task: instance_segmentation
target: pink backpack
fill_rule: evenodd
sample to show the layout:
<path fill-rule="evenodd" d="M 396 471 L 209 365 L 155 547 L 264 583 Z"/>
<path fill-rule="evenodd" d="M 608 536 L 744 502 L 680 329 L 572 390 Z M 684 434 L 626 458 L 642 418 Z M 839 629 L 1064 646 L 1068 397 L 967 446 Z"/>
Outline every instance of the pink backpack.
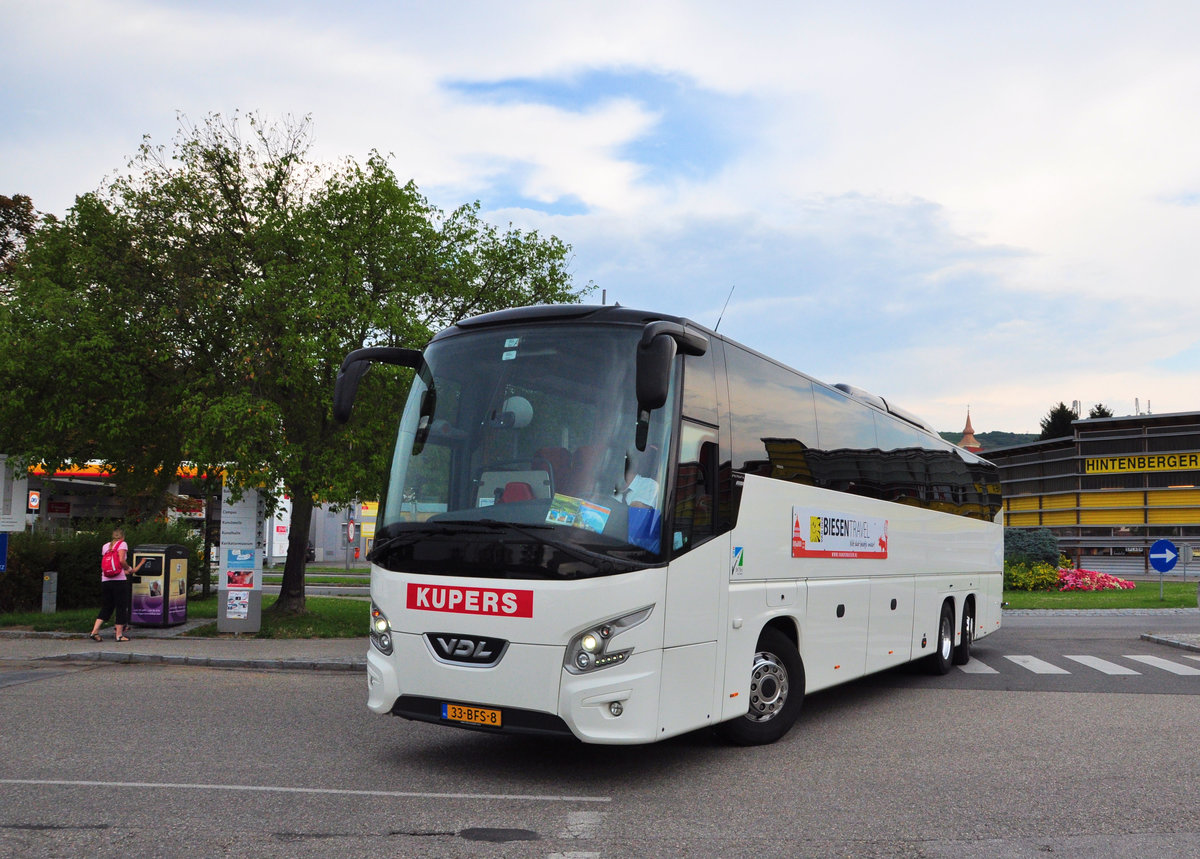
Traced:
<path fill-rule="evenodd" d="M 119 556 L 119 550 L 124 545 L 123 541 L 115 540 L 109 544 L 109 550 L 103 553 L 101 565 L 104 578 L 113 578 L 119 575 L 122 571 Z"/>

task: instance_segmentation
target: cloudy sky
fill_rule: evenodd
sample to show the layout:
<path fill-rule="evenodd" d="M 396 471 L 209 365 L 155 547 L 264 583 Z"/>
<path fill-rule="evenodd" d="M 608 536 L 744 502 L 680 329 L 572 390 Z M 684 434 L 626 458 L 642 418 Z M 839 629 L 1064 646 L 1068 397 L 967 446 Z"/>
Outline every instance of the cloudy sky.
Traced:
<path fill-rule="evenodd" d="M 126 164 L 144 138 L 169 146 L 183 116 L 194 122 L 212 112 L 312 117 L 316 161 L 389 153 L 394 169 L 445 210 L 478 199 L 490 221 L 554 233 L 573 246 L 575 280 L 597 284 L 609 301 L 683 314 L 711 327 L 725 311 L 719 331 L 828 382 L 845 381 L 881 394 L 946 430 L 961 429 L 969 405 L 976 430 L 1032 431 L 1058 401 L 1104 402 L 1118 414 L 1133 414 L 1135 398 L 1156 413 L 1200 410 L 1200 2 L 1158 2 L 634 2 L 255 2 L 251 0 L 0 0 L 0 194 L 29 194 L 39 210 L 59 214 Z"/>

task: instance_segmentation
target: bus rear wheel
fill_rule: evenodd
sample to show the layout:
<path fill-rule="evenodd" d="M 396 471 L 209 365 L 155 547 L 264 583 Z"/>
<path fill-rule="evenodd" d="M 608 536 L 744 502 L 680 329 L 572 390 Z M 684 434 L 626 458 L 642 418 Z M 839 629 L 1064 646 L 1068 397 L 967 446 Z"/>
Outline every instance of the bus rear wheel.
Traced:
<path fill-rule="evenodd" d="M 944 675 L 951 671 L 954 648 L 953 631 L 953 611 L 949 604 L 944 604 L 942 609 L 939 621 L 937 637 L 935 645 L 935 651 L 928 659 L 928 665 L 930 672 L 936 675 Z"/>
<path fill-rule="evenodd" d="M 954 650 L 953 661 L 954 665 L 964 665 L 970 662 L 971 650 L 974 634 L 975 623 L 972 609 L 964 606 L 960 643 Z"/>
<path fill-rule="evenodd" d="M 796 648 L 786 635 L 773 627 L 768 627 L 761 633 L 753 660 L 751 674 L 749 710 L 746 715 L 724 723 L 718 727 L 724 739 L 739 745 L 756 745 L 773 743 L 787 733 L 798 716 L 803 702 L 805 682 L 802 664 Z"/>

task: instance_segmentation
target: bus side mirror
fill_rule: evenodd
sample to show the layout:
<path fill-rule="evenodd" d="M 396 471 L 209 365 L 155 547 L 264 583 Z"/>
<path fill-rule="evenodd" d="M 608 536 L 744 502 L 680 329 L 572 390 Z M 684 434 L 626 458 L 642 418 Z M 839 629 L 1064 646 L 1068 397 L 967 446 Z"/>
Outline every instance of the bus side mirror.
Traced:
<path fill-rule="evenodd" d="M 660 335 L 647 342 L 643 341 L 638 347 L 636 373 L 636 391 L 639 410 L 651 411 L 664 405 L 668 394 L 672 364 L 677 351 L 676 343 L 670 336 Z"/>
<path fill-rule="evenodd" d="M 647 443 L 650 412 L 664 405 L 669 391 L 670 375 L 676 351 L 676 342 L 669 336 L 661 334 L 648 340 L 644 339 L 638 346 L 636 369 L 636 390 L 638 409 L 635 437 L 636 450 L 645 451 Z"/>
<path fill-rule="evenodd" d="M 678 350 L 688 355 L 704 355 L 708 348 L 708 339 L 702 335 L 674 322 L 660 321 L 647 324 L 637 348 L 636 375 L 636 389 L 638 412 L 635 443 L 639 451 L 644 451 L 647 441 L 649 413 L 665 404 L 669 390 L 674 359 Z"/>
<path fill-rule="evenodd" d="M 335 386 L 333 404 L 333 416 L 339 423 L 345 423 L 349 418 L 358 387 L 362 377 L 373 362 L 387 363 L 418 369 L 423 361 L 421 351 L 394 347 L 368 347 L 353 351 L 345 358 L 339 370 Z"/>

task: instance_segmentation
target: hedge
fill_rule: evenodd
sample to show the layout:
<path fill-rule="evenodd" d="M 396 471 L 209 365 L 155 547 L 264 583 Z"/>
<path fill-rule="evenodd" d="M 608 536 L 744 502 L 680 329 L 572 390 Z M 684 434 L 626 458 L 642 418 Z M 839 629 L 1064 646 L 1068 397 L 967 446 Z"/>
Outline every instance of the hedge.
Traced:
<path fill-rule="evenodd" d="M 103 545 L 111 539 L 112 525 L 104 525 L 90 531 L 78 531 L 72 534 L 33 532 L 13 533 L 9 538 L 7 571 L 0 574 L 0 613 L 35 611 L 41 609 L 44 575 L 50 571 L 58 572 L 56 606 L 60 609 L 82 608 L 100 605 L 100 558 Z M 147 523 L 125 527 L 125 538 L 131 549 L 143 544 L 182 544 L 188 549 L 188 577 L 189 593 L 202 574 L 203 546 L 201 539 L 182 524 Z"/>

